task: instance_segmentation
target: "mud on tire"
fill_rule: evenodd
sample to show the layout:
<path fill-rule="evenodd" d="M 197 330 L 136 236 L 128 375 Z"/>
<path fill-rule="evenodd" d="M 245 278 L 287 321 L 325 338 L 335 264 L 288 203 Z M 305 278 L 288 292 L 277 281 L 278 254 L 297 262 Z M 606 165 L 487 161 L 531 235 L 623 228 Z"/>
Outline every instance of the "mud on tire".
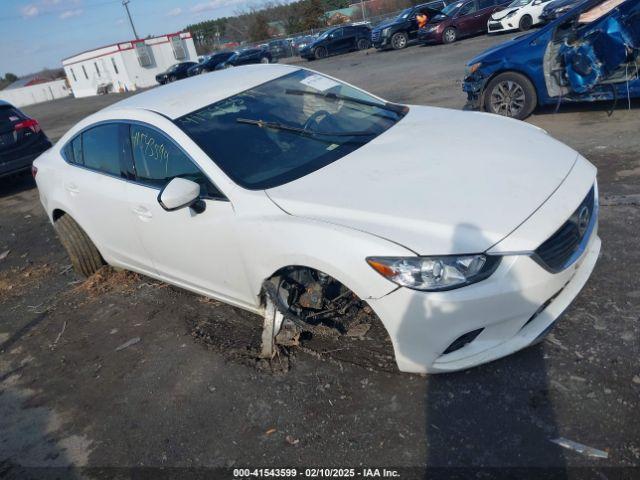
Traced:
<path fill-rule="evenodd" d="M 69 215 L 64 214 L 54 222 L 54 227 L 62 244 L 67 252 L 74 268 L 76 272 L 84 277 L 88 277 L 102 267 L 105 263 L 96 247 L 81 227 Z"/>

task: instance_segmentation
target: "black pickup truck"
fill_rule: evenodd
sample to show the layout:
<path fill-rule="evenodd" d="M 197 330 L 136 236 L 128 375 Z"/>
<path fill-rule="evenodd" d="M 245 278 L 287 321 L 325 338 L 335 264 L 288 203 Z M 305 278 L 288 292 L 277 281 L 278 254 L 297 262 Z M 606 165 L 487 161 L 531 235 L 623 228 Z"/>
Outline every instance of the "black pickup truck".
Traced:
<path fill-rule="evenodd" d="M 418 22 L 416 18 L 419 13 L 426 15 L 428 20 L 437 14 L 447 5 L 455 0 L 436 0 L 430 2 L 413 6 L 404 10 L 395 18 L 391 20 L 385 21 L 373 28 L 371 34 L 371 41 L 373 46 L 378 49 L 384 49 L 391 48 L 396 50 L 405 48 L 409 42 L 416 40 L 419 28 Z"/>

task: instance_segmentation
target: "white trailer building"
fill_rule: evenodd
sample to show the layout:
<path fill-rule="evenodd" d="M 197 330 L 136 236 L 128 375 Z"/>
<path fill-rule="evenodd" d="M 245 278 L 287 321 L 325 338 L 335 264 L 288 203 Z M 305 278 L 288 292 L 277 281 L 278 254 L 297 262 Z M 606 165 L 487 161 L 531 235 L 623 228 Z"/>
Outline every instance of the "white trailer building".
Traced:
<path fill-rule="evenodd" d="M 62 62 L 70 86 L 75 97 L 84 97 L 106 92 L 123 92 L 156 85 L 155 76 L 176 63 L 188 61 L 198 62 L 193 38 L 189 32 L 178 32 L 161 36 L 119 43 L 87 51 L 65 59 Z"/>

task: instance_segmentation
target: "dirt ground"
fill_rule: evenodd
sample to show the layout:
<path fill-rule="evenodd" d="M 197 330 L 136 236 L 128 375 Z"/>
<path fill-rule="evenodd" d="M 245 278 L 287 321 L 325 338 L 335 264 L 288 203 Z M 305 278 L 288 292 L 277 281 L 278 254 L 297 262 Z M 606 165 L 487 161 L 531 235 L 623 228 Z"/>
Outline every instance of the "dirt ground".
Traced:
<path fill-rule="evenodd" d="M 321 347 L 293 351 L 282 369 L 256 360 L 261 318 L 131 273 L 104 271 L 84 283 L 73 272 L 40 205 L 32 179 L 25 177 L 0 181 L 0 259 L 0 297 L 0 478 L 18 478 L 52 472 L 32 467 L 92 467 L 98 470 L 53 470 L 59 476 L 104 477 L 132 472 L 127 468 L 164 467 L 171 477 L 187 473 L 181 468 L 261 466 L 459 467 L 434 473 L 470 475 L 468 468 L 487 468 L 481 478 L 505 473 L 504 467 L 534 467 L 538 470 L 509 471 L 534 478 L 630 478 L 640 475 L 640 325 L 640 241 L 640 111 L 636 102 L 629 111 L 620 104 L 610 117 L 607 105 L 587 105 L 540 111 L 529 120 L 581 152 L 599 168 L 603 253 L 585 289 L 545 341 L 510 357 L 461 373 L 423 377 L 364 366 L 348 354 L 356 339 L 330 351 Z M 412 47 L 400 52 L 359 52 L 308 64 L 394 101 L 459 108 L 466 102 L 459 85 L 467 59 L 510 36 L 483 36 L 446 46 Z M 68 99 L 26 108 L 55 140 L 82 117 L 122 97 L 114 95 L 77 100 Z M 608 452 L 608 459 L 594 458 L 562 448 L 550 440 L 562 437 Z"/>

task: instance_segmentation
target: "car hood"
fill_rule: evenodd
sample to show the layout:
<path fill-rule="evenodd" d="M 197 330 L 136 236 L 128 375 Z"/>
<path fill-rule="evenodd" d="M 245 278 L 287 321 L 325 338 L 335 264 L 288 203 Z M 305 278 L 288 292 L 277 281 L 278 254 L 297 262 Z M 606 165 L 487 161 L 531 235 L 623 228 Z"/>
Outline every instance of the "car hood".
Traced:
<path fill-rule="evenodd" d="M 493 20 L 501 20 L 509 14 L 513 12 L 517 12 L 521 7 L 517 7 L 519 8 L 506 8 L 502 10 L 500 10 L 492 14 L 490 18 Z"/>
<path fill-rule="evenodd" d="M 392 19 L 390 20 L 384 21 L 379 24 L 374 28 L 373 27 L 372 31 L 380 31 L 385 28 L 394 25 L 404 23 L 403 21 L 397 21 L 396 19 Z"/>
<path fill-rule="evenodd" d="M 427 23 L 427 25 L 432 25 L 441 23 L 445 21 L 450 20 L 451 17 L 450 17 L 445 14 L 441 13 L 432 17 Z"/>
<path fill-rule="evenodd" d="M 484 51 L 480 54 L 472 58 L 467 64 L 469 66 L 479 62 L 489 61 L 492 59 L 501 59 L 505 58 L 507 50 L 514 48 L 516 49 L 526 43 L 531 43 L 537 38 L 547 33 L 548 29 L 546 26 L 538 30 L 517 36 L 513 38 L 488 49 Z"/>
<path fill-rule="evenodd" d="M 552 195 L 566 177 L 577 159 L 577 153 L 534 126 L 500 116 L 476 112 L 462 112 L 439 108 L 412 106 L 409 112 L 401 121 L 369 143 L 334 163 L 290 183 L 267 190 L 268 195 L 285 213 L 364 231 L 402 245 L 418 254 L 427 255 L 483 252 L 505 237 L 523 222 Z"/>

